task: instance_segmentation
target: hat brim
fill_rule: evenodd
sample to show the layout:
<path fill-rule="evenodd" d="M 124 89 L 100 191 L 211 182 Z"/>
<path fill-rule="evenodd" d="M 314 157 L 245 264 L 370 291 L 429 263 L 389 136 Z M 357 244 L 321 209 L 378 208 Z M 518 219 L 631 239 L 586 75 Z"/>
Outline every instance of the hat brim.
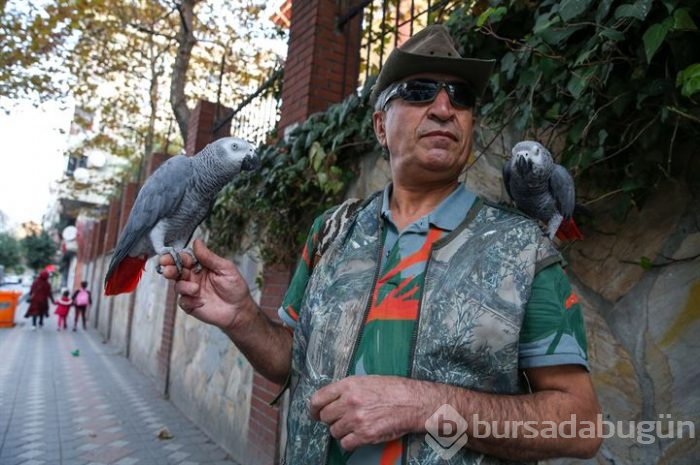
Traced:
<path fill-rule="evenodd" d="M 488 84 L 489 77 L 495 64 L 495 60 L 487 60 L 468 58 L 452 58 L 413 54 L 404 52 L 400 49 L 395 49 L 385 63 L 370 96 L 370 103 L 374 105 L 379 94 L 392 83 L 397 82 L 414 75 L 429 73 L 434 73 L 451 75 L 468 83 L 475 93 L 476 97 L 482 96 Z"/>

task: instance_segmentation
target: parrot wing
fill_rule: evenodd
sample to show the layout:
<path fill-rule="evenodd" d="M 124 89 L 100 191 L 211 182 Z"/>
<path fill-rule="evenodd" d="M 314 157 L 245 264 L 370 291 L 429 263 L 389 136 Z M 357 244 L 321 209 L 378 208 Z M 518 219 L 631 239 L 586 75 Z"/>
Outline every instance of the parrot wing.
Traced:
<path fill-rule="evenodd" d="M 564 218 L 570 218 L 573 213 L 575 205 L 575 188 L 573 179 L 566 169 L 562 165 L 555 164 L 549 179 L 549 191 L 556 200 L 559 211 Z"/>
<path fill-rule="evenodd" d="M 509 197 L 514 201 L 512 194 L 510 190 L 510 181 L 512 172 L 511 163 L 512 158 L 507 160 L 503 166 L 502 171 L 502 175 L 505 186 L 507 192 Z"/>
<path fill-rule="evenodd" d="M 190 158 L 183 155 L 178 155 L 166 161 L 146 180 L 135 201 L 126 224 L 121 234 L 113 255 L 105 280 L 106 284 L 120 262 L 126 258 L 129 252 L 156 224 L 161 219 L 168 216 L 175 211 L 183 197 L 189 183 L 188 181 L 192 174 L 192 167 Z"/>

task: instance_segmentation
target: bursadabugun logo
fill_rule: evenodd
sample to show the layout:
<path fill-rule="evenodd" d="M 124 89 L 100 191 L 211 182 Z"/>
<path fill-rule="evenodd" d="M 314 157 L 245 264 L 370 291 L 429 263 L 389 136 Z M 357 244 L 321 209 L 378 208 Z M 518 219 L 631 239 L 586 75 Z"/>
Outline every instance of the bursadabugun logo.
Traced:
<path fill-rule="evenodd" d="M 545 420 L 539 421 L 488 421 L 479 419 L 478 414 L 473 414 L 471 420 L 472 429 L 471 434 L 473 438 L 534 438 L 538 437 L 547 438 L 611 438 L 632 439 L 641 444 L 653 444 L 657 439 L 695 437 L 695 421 L 671 421 L 671 414 L 660 414 L 658 420 L 636 421 L 610 421 L 604 419 L 599 413 L 595 422 L 583 420 L 579 421 L 574 413 L 568 420 L 558 422 Z M 425 423 L 427 433 L 424 440 L 443 460 L 450 460 L 468 441 L 467 431 L 469 423 L 450 405 L 444 404 Z"/>
<path fill-rule="evenodd" d="M 425 426 L 428 433 L 425 437 L 426 443 L 444 460 L 449 460 L 467 443 L 468 439 L 466 432 L 468 426 L 467 422 L 454 408 L 447 404 L 444 404 L 426 421 Z"/>

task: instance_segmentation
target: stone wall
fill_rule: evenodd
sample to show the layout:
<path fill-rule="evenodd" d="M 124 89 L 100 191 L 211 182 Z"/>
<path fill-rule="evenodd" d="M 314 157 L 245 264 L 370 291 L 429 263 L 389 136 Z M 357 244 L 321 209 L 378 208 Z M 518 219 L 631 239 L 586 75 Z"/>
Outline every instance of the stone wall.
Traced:
<path fill-rule="evenodd" d="M 169 358 L 170 374 L 167 389 L 171 400 L 191 419 L 239 463 L 249 463 L 257 453 L 248 443 L 253 371 L 245 358 L 220 330 L 202 323 L 178 310 L 176 317 L 172 351 Z M 154 387 L 165 392 L 165 377 L 159 366 L 159 353 L 161 346 L 168 282 L 154 271 L 158 260 L 154 258 L 148 261 L 133 300 L 134 308 L 130 339 L 129 335 L 128 314 L 132 299 L 130 293 L 106 298 L 102 293 L 104 276 L 111 257 L 110 253 L 93 259 L 85 268 L 93 292 L 94 300 L 90 315 L 90 324 L 100 332 L 104 340 L 123 355 L 128 355 L 131 362 L 154 382 Z M 257 288 L 257 278 L 262 272 L 261 264 L 250 255 L 234 259 L 247 282 L 256 301 L 260 301 L 260 292 Z"/>

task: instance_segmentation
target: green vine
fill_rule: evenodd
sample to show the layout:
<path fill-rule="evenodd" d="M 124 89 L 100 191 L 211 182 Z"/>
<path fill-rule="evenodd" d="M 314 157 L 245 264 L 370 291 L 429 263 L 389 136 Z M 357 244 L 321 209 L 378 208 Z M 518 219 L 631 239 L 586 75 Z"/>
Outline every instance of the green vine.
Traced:
<path fill-rule="evenodd" d="M 277 142 L 258 148 L 261 168 L 253 173 L 245 173 L 226 187 L 219 195 L 208 221 L 213 248 L 222 253 L 236 253 L 246 248 L 245 237 L 254 238 L 264 262 L 290 264 L 297 259 L 300 247 L 314 218 L 330 207 L 340 202 L 345 189 L 357 173 L 357 162 L 362 155 L 380 150 L 373 131 L 369 95 L 374 79 L 370 79 L 358 95 L 351 95 L 343 102 L 332 105 L 324 112 L 316 113 L 284 138 L 279 138 Z"/>
<path fill-rule="evenodd" d="M 559 161 L 569 168 L 579 184 L 590 186 L 591 198 L 578 198 L 582 204 L 615 200 L 615 211 L 621 219 L 632 205 L 639 204 L 665 178 L 700 178 L 697 160 L 692 159 L 700 134 L 700 16 L 700 1 L 638 0 L 630 2 L 579 0 L 532 2 L 521 0 L 466 3 L 452 12 L 446 23 L 464 55 L 498 60 L 479 113 L 489 126 L 497 131 L 514 129 L 518 138 L 535 138 L 554 148 Z M 380 150 L 373 134 L 368 96 L 373 80 L 368 81 L 360 94 L 311 117 L 286 138 L 260 148 L 261 170 L 237 179 L 220 194 L 209 221 L 214 245 L 220 252 L 241 252 L 245 236 L 253 239 L 266 263 L 293 263 L 314 217 L 341 199 L 345 189 L 356 174 L 359 156 Z"/>
<path fill-rule="evenodd" d="M 660 180 L 688 175 L 700 130 L 700 39 L 698 28 L 700 1 L 639 0 L 628 3 L 611 1 L 573 0 L 534 2 L 512 0 L 490 2 L 488 7 L 463 7 L 452 14 L 447 24 L 466 56 L 498 59 L 480 114 L 489 126 L 501 129 L 509 125 L 520 138 L 535 138 L 559 148 L 558 158 L 593 195 L 591 199 L 578 199 L 583 203 L 615 199 L 617 216 L 622 218 L 632 204 L 639 205 Z"/>

